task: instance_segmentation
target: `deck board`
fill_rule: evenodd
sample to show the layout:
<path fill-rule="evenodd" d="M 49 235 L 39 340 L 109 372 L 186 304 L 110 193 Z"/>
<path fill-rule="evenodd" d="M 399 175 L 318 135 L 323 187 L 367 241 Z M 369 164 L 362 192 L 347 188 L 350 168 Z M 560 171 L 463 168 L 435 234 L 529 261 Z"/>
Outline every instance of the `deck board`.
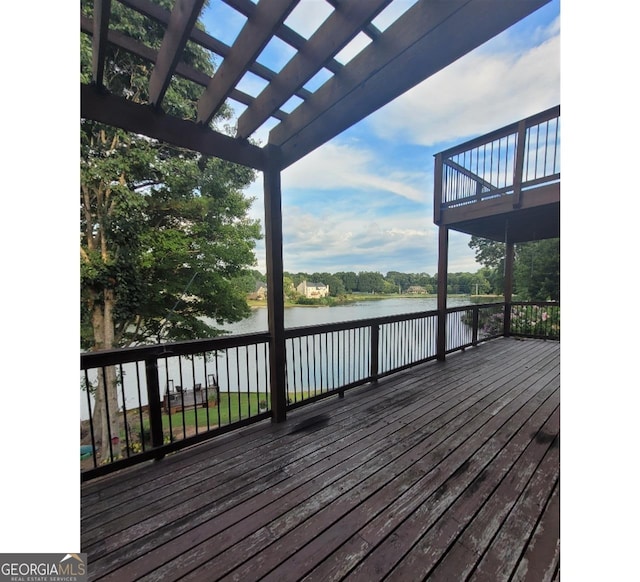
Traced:
<path fill-rule="evenodd" d="M 115 580 L 367 580 L 472 579 L 552 579 L 558 576 L 559 422 L 559 343 L 503 338 L 449 356 L 444 363 L 431 362 L 348 392 L 343 399 L 331 398 L 291 412 L 285 424 L 260 423 L 186 449 L 165 458 L 82 484 L 82 552 L 87 552 L 90 580 Z"/>

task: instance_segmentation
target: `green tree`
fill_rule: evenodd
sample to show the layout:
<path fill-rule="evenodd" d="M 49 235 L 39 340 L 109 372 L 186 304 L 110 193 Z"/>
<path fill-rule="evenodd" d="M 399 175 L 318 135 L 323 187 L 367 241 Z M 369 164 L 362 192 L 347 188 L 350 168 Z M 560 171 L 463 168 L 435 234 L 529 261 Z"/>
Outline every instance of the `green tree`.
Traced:
<path fill-rule="evenodd" d="M 514 267 L 514 278 L 517 283 L 518 295 L 530 300 L 560 300 L 560 239 L 555 238 L 521 244 L 517 248 L 517 261 Z"/>
<path fill-rule="evenodd" d="M 385 279 L 384 281 L 383 279 L 383 286 L 382 293 L 387 294 L 396 294 L 400 291 L 399 290 L 398 286 L 394 283 Z"/>
<path fill-rule="evenodd" d="M 472 236 L 468 246 L 475 250 L 475 258 L 478 263 L 482 264 L 485 269 L 484 275 L 490 285 L 490 292 L 498 295 L 504 293 L 504 264 L 506 246 L 505 243 Z"/>
<path fill-rule="evenodd" d="M 491 292 L 492 287 L 487 275 L 490 270 L 485 267 L 477 271 L 473 276 L 471 281 L 472 287 L 472 294 L 478 295 L 479 294 L 487 294 Z"/>
<path fill-rule="evenodd" d="M 296 290 L 292 277 L 287 274 L 284 274 L 283 279 L 284 294 L 286 299 L 292 302 L 296 301 L 299 295 Z"/>
<path fill-rule="evenodd" d="M 414 285 L 418 285 L 424 288 L 427 293 L 434 293 L 437 288 L 437 276 L 432 277 L 426 273 L 420 273 L 415 275 L 414 276 Z"/>
<path fill-rule="evenodd" d="M 457 273 L 452 273 L 448 274 L 448 292 L 454 294 L 467 294 L 471 293 L 472 287 L 473 275 L 470 273 L 465 273 L 459 272 Z"/>
<path fill-rule="evenodd" d="M 341 280 L 347 293 L 352 293 L 358 290 L 358 275 L 354 272 L 339 272 L 334 275 Z"/>
<path fill-rule="evenodd" d="M 397 292 L 399 287 L 401 292 L 405 292 L 413 284 L 413 274 L 408 274 L 402 273 L 395 271 L 389 271 L 385 278 L 386 281 L 394 285 Z"/>
<path fill-rule="evenodd" d="M 527 300 L 559 300 L 560 292 L 560 243 L 559 238 L 520 243 L 514 245 L 514 277 L 513 286 L 514 292 L 519 298 Z M 483 275 L 490 284 L 494 293 L 503 293 L 504 287 L 504 262 L 505 244 L 472 236 L 469 246 L 476 251 L 475 256 L 476 260 L 484 266 Z"/>
<path fill-rule="evenodd" d="M 219 323 L 238 320 L 250 313 L 239 280 L 247 268 L 255 264 L 254 243 L 261 236 L 259 223 L 247 217 L 251 202 L 241 191 L 256 178 L 253 171 L 90 121 L 81 120 L 80 248 L 81 264 L 81 344 L 84 349 L 107 349 L 135 344 L 212 336 L 220 332 L 202 321 L 204 315 Z M 105 85 L 110 92 L 135 100 L 146 100 L 150 66 L 136 56 L 110 46 L 106 54 Z M 107 435 L 119 436 L 118 408 L 115 371 L 108 367 L 104 377 L 99 374 L 94 413 L 97 442 L 106 448 Z M 112 27 L 151 46 L 158 47 L 162 40 L 162 29 L 139 14 L 115 2 L 112 12 Z M 176 76 L 168 90 L 162 107 L 184 117 L 192 118 L 201 89 Z M 187 63 L 213 75 L 213 64 L 205 50 L 189 42 L 183 56 Z M 81 36 L 81 80 L 86 83 L 91 80 L 90 38 Z M 91 17 L 92 3 L 82 1 L 82 10 Z M 225 108 L 212 123 L 219 123 L 229 116 Z M 129 84 L 136 90 L 133 94 L 123 92 Z M 174 3 L 168 0 L 159 1 L 167 9 Z M 113 452 L 116 457 L 120 452 L 115 444 Z"/>
<path fill-rule="evenodd" d="M 504 263 L 505 250 L 506 246 L 505 243 L 479 237 L 472 236 L 469 243 L 469 247 L 475 251 L 475 260 L 484 266 L 493 269 L 498 269 L 503 267 Z"/>
<path fill-rule="evenodd" d="M 385 281 L 381 273 L 377 272 L 359 272 L 358 277 L 358 291 L 362 293 L 382 293 L 385 287 L 384 285 Z"/>

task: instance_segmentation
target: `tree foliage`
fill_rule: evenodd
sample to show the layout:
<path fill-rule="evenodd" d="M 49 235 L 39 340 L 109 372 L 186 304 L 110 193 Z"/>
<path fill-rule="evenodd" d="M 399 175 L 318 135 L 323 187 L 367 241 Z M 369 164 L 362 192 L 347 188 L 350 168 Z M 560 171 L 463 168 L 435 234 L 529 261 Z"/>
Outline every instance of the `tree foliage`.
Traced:
<path fill-rule="evenodd" d="M 244 196 L 242 190 L 256 178 L 252 170 L 88 120 L 81 120 L 80 184 L 81 342 L 84 349 L 106 349 L 134 344 L 214 336 L 220 331 L 203 321 L 203 315 L 219 324 L 239 320 L 249 314 L 242 278 L 255 263 L 254 244 L 261 236 L 259 223 L 247 216 L 252 200 Z M 109 44 L 106 56 L 104 86 L 111 92 L 134 101 L 145 102 L 152 67 L 142 59 Z M 163 37 L 162 27 L 120 4 L 113 3 L 110 27 L 152 47 L 159 48 Z M 202 88 L 176 76 L 172 80 L 163 102 L 164 109 L 184 118 L 193 118 Z M 188 64 L 212 76 L 215 67 L 207 50 L 188 42 L 183 57 Z M 104 411 L 103 393 L 110 409 L 118 407 L 113 374 L 105 379 L 106 390 L 96 389 L 96 421 Z M 84 34 L 81 39 L 81 80 L 91 82 L 91 39 Z M 229 111 L 224 107 L 211 122 L 216 126 L 229 118 Z M 111 413 L 111 434 L 118 434 L 117 414 Z M 92 3 L 82 0 L 82 11 L 92 17 Z M 158 0 L 163 7 L 172 9 L 172 0 Z"/>
<path fill-rule="evenodd" d="M 518 294 L 530 300 L 538 300 L 542 301 L 550 299 L 555 300 L 560 300 L 560 240 L 556 238 L 526 243 L 518 246 L 517 255 L 517 261 L 514 267 L 514 278 L 518 286 Z"/>
<path fill-rule="evenodd" d="M 182 339 L 215 335 L 218 331 L 202 322 L 200 316 L 205 315 L 219 322 L 238 320 L 249 313 L 241 288 L 233 282 L 255 261 L 253 250 L 260 233 L 259 224 L 246 216 L 252 200 L 243 197 L 242 190 L 256 178 L 252 170 L 164 144 L 90 121 L 81 120 L 81 278 L 84 347 L 111 347 L 165 339 Z M 105 84 L 109 90 L 136 101 L 146 98 L 150 69 L 147 63 L 125 51 L 111 47 L 105 68 Z M 162 40 L 162 29 L 139 14 L 117 3 L 113 6 L 112 27 L 157 48 Z M 167 92 L 164 106 L 174 114 L 191 117 L 202 89 L 176 76 Z M 113 337 L 109 342 L 96 336 L 95 314 L 109 295 L 113 300 Z M 183 58 L 193 66 L 213 75 L 213 65 L 205 49 L 188 44 Z M 88 37 L 82 36 L 82 81 L 88 81 L 91 68 Z M 83 10 L 91 16 L 92 4 L 84 2 Z M 225 108 L 214 122 L 226 119 L 228 112 Z M 160 4 L 170 9 L 172 3 L 164 0 Z"/>
<path fill-rule="evenodd" d="M 560 243 L 559 238 L 514 244 L 514 280 L 513 291 L 519 298 L 527 300 L 560 300 Z M 486 279 L 492 286 L 496 293 L 503 293 L 505 243 L 475 237 L 471 237 L 469 245 L 475 252 L 475 259 L 484 266 L 484 275 Z"/>

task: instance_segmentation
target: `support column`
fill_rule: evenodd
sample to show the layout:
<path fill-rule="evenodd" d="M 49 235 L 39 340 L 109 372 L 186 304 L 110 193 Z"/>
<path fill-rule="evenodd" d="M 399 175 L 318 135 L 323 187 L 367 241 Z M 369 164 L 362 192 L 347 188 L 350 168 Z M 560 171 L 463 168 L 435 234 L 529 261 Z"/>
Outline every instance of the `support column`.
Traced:
<path fill-rule="evenodd" d="M 280 149 L 274 146 L 266 146 L 267 162 L 264 172 L 265 238 L 267 275 L 268 317 L 268 324 L 270 337 L 269 346 L 270 388 L 271 398 L 272 422 L 278 423 L 286 420 L 286 378 L 285 374 L 286 352 L 284 330 L 284 308 L 282 228 Z"/>
<path fill-rule="evenodd" d="M 441 208 L 443 195 L 442 192 L 443 182 L 442 178 L 443 174 L 443 161 L 442 154 L 438 153 L 435 157 L 434 178 L 434 224 L 439 225 L 441 218 Z"/>
<path fill-rule="evenodd" d="M 445 360 L 446 344 L 446 327 L 447 315 L 446 311 L 447 305 L 447 285 L 448 281 L 447 277 L 448 265 L 448 228 L 445 226 L 439 226 L 438 269 L 438 277 L 437 302 L 438 318 L 437 341 L 437 358 L 440 362 Z"/>
<path fill-rule="evenodd" d="M 504 335 L 508 337 L 510 334 L 511 310 L 513 287 L 513 277 L 514 255 L 515 255 L 513 242 L 506 242 L 505 259 L 504 282 L 504 298 L 505 302 L 504 323 Z"/>

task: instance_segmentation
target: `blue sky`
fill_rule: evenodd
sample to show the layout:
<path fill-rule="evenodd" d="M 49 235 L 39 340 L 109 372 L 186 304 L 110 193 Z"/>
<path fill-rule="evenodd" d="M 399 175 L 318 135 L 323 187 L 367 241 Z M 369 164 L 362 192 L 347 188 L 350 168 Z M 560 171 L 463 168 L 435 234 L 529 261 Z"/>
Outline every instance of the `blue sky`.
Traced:
<path fill-rule="evenodd" d="M 437 264 L 437 230 L 433 222 L 433 157 L 438 151 L 556 105 L 560 103 L 560 4 L 555 0 L 522 21 L 416 87 L 286 169 L 282 174 L 284 269 L 291 272 L 390 271 L 435 273 Z M 211 0 L 212 17 L 205 20 L 206 29 L 231 45 L 244 20 L 218 0 Z M 331 12 L 324 0 L 303 0 L 285 22 L 305 37 Z M 449 272 L 478 270 L 466 235 L 450 232 Z M 283 43 L 271 43 L 260 56 L 258 61 L 278 71 L 293 52 Z M 246 192 L 256 198 L 250 215 L 263 220 L 262 175 Z M 384 29 L 387 14 L 408 9 L 416 0 L 397 0 L 374 23 Z M 255 95 L 264 84 L 248 73 L 241 84 L 246 91 Z M 345 62 L 365 46 L 357 39 L 336 58 Z M 258 269 L 265 272 L 264 242 L 257 247 Z M 253 135 L 264 144 L 274 123 Z M 230 101 L 238 116 L 245 107 Z M 324 79 L 313 79 L 316 85 Z"/>

